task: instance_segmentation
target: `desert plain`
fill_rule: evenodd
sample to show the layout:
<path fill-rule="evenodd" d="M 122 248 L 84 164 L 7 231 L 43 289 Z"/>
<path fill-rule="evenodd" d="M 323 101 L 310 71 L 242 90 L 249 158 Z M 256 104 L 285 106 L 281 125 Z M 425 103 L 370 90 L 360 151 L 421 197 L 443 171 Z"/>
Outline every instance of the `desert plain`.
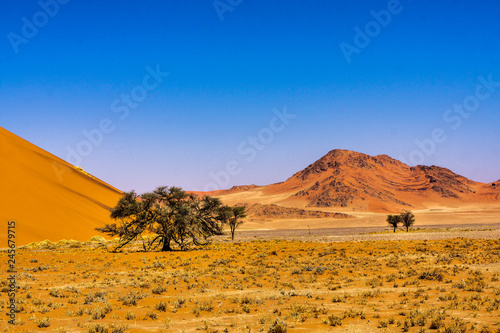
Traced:
<path fill-rule="evenodd" d="M 3 296 L 1 301 L 2 314 L 1 331 L 6 332 L 262 332 L 497 332 L 500 328 L 499 311 L 500 301 L 500 228 L 496 226 L 477 226 L 446 228 L 421 228 L 409 233 L 377 229 L 360 233 L 344 232 L 296 230 L 261 233 L 241 230 L 233 243 L 225 236 L 217 237 L 210 246 L 187 251 L 161 252 L 141 252 L 141 244 L 119 253 L 110 252 L 115 242 L 96 237 L 86 242 L 39 242 L 19 249 L 17 255 L 18 312 L 15 326 L 7 325 L 7 302 Z M 4 296 L 7 289 L 7 275 L 2 271 L 0 292 Z M 1 261 L 7 261 L 7 251 L 1 251 Z"/>
<path fill-rule="evenodd" d="M 385 155 L 373 156 L 342 150 L 334 150 L 283 182 L 264 186 L 249 185 L 207 193 L 220 198 L 226 205 L 245 205 L 248 215 L 232 242 L 228 234 L 213 237 L 209 246 L 191 246 L 188 251 L 144 252 L 140 241 L 114 253 L 118 241 L 97 232 L 95 228 L 111 222 L 110 211 L 123 192 L 0 127 L 0 156 L 2 160 L 0 174 L 11 175 L 2 179 L 0 218 L 6 223 L 15 220 L 15 257 L 7 248 L 7 233 L 2 232 L 0 284 L 0 332 L 292 332 L 500 332 L 500 182 L 478 183 L 438 166 L 410 167 Z M 411 209 L 417 220 L 409 232 L 399 229 L 394 233 L 386 221 L 387 215 Z M 9 294 L 14 289 L 16 302 L 14 325 L 10 324 Z M 10 260 L 15 259 L 15 282 L 11 283 Z"/>

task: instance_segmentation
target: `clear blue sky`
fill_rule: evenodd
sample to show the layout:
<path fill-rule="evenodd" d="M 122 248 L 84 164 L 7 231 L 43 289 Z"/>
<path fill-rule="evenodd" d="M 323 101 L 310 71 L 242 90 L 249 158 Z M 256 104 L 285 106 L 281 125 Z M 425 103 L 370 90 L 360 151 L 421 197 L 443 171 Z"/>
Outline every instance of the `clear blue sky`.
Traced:
<path fill-rule="evenodd" d="M 213 1 L 126 1 L 66 0 L 54 7 L 54 0 L 32 1 L 2 1 L 0 27 L 0 126 L 71 162 L 76 162 L 89 172 L 123 190 L 148 191 L 160 185 L 174 185 L 193 190 L 211 189 L 217 180 L 224 187 L 242 184 L 266 184 L 284 180 L 336 147 L 374 155 L 386 154 L 413 164 L 440 165 L 477 181 L 490 182 L 500 178 L 500 86 L 481 86 L 480 76 L 500 83 L 500 3 L 496 1 L 477 2 L 461 0 L 428 1 L 424 0 L 380 1 L 320 1 L 280 0 L 274 1 L 220 0 L 215 9 Z M 106 133 L 94 135 L 92 144 L 82 132 L 97 129 L 103 121 Z M 458 113 L 453 107 L 464 103 L 473 111 Z M 87 156 L 69 157 L 68 149 L 79 151 Z M 275 118 L 285 107 L 290 118 Z M 357 50 L 345 57 L 345 45 Z M 158 82 L 148 74 L 159 69 Z M 434 129 L 442 130 L 431 143 Z M 131 93 L 139 100 L 124 100 Z M 381 14 L 377 24 L 372 11 Z M 150 90 L 144 90 L 144 79 Z"/>

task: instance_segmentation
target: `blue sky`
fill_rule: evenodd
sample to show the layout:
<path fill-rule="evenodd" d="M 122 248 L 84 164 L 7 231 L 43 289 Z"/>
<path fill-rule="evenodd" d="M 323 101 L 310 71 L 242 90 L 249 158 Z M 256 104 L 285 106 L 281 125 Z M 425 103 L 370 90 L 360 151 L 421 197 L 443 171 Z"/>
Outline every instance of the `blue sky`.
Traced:
<path fill-rule="evenodd" d="M 195 191 L 244 184 L 266 184 L 284 180 L 333 149 L 348 149 L 373 155 L 386 154 L 412 164 L 440 165 L 477 181 L 490 182 L 500 179 L 500 34 L 500 4 L 496 2 L 402 0 L 398 1 L 237 1 L 101 1 L 61 0 L 21 1 L 2 2 L 3 17 L 0 21 L 0 126 L 5 128 L 58 156 L 80 165 L 89 172 L 123 190 L 148 191 L 160 185 L 174 185 Z M 346 57 L 341 47 L 347 45 L 357 50 Z M 453 109 L 465 103 L 470 111 L 459 113 Z"/>

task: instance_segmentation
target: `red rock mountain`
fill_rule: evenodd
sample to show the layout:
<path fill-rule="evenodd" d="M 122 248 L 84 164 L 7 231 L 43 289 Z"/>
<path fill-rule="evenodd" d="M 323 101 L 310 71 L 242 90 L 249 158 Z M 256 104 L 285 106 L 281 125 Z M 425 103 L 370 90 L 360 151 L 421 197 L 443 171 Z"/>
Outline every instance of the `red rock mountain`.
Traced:
<path fill-rule="evenodd" d="M 249 190 L 252 191 L 261 191 L 263 195 L 273 195 L 282 194 L 285 198 L 274 202 L 289 206 L 316 207 L 332 207 L 342 210 L 355 210 L 379 212 L 390 212 L 405 209 L 423 208 L 435 205 L 456 204 L 462 202 L 469 202 L 500 201 L 500 182 L 487 184 L 475 182 L 457 174 L 448 169 L 436 166 L 420 166 L 411 167 L 386 155 L 371 156 L 346 150 L 332 150 L 323 157 L 283 182 Z M 236 192 L 232 188 L 231 193 Z"/>

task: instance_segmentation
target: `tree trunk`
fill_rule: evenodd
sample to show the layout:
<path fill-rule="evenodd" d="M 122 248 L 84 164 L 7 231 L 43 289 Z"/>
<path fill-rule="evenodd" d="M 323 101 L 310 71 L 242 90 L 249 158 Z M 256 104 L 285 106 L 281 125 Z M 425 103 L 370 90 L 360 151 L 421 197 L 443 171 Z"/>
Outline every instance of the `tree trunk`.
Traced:
<path fill-rule="evenodd" d="M 164 238 L 163 237 L 163 242 L 162 251 L 172 251 L 172 248 L 170 246 L 170 239 Z"/>
<path fill-rule="evenodd" d="M 231 240 L 234 240 L 235 230 L 236 229 L 231 229 Z"/>
<path fill-rule="evenodd" d="M 394 234 L 396 231 L 396 227 L 394 227 Z"/>

